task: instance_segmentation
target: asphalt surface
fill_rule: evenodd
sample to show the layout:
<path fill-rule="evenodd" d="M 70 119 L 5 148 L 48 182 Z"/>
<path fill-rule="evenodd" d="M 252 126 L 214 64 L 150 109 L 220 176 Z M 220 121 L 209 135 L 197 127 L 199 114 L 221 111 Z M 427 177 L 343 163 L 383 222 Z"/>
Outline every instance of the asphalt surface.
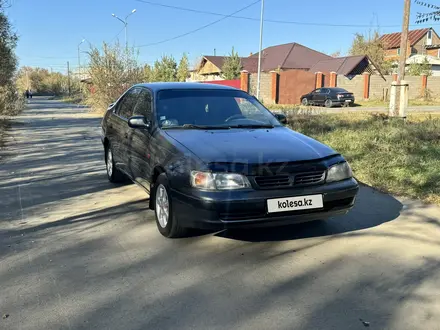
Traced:
<path fill-rule="evenodd" d="M 24 114 L 13 121 L 7 139 L 7 147 L 0 152 L 0 329 L 327 329 L 440 329 L 440 208 L 383 194 L 362 186 L 356 206 L 349 215 L 319 222 L 273 229 L 211 233 L 178 240 L 164 239 L 156 229 L 152 212 L 147 209 L 148 196 L 137 186 L 130 184 L 115 186 L 107 182 L 99 136 L 100 119 L 83 109 L 51 101 L 34 99 Z"/>

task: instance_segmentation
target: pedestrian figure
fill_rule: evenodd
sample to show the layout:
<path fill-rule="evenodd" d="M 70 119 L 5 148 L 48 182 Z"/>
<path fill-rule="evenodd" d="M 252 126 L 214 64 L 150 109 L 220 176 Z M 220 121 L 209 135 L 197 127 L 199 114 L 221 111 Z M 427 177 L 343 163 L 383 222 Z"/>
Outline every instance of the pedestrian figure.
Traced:
<path fill-rule="evenodd" d="M 29 94 L 31 99 L 32 99 L 33 94 L 32 90 L 29 90 Z"/>
<path fill-rule="evenodd" d="M 25 95 L 27 99 L 29 99 L 30 93 L 28 89 L 25 91 Z"/>

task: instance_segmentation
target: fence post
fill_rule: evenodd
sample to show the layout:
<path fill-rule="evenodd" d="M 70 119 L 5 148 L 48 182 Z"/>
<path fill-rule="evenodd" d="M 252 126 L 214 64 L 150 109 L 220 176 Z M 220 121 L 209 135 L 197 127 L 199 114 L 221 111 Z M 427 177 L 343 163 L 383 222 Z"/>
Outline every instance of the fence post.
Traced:
<path fill-rule="evenodd" d="M 370 87 L 370 73 L 367 73 L 367 72 L 363 74 L 364 78 L 364 82 L 363 95 L 364 99 L 369 99 Z"/>
<path fill-rule="evenodd" d="M 426 74 L 422 74 L 421 79 L 422 79 L 421 96 L 424 98 L 426 98 L 427 94 L 427 86 L 428 78 Z"/>
<path fill-rule="evenodd" d="M 274 71 L 271 71 L 271 99 L 274 104 L 277 104 L 278 102 L 278 96 L 279 80 L 279 76 L 278 72 Z"/>
<path fill-rule="evenodd" d="M 245 70 L 242 70 L 240 76 L 240 86 L 241 90 L 246 91 L 244 92 L 249 92 L 249 72 Z"/>
<path fill-rule="evenodd" d="M 331 72 L 330 73 L 330 78 L 329 87 L 338 87 L 336 86 L 337 84 L 337 73 L 333 71 Z"/>
<path fill-rule="evenodd" d="M 321 72 L 317 72 L 315 73 L 316 81 L 315 88 L 319 88 L 323 87 L 323 73 Z"/>

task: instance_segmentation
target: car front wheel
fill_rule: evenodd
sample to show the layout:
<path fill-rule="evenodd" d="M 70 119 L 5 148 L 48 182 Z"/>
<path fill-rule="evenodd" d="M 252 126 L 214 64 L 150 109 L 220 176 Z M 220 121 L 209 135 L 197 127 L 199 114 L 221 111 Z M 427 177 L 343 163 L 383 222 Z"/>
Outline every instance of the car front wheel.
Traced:
<path fill-rule="evenodd" d="M 333 105 L 332 100 L 328 99 L 325 101 L 325 105 L 327 108 L 331 108 Z"/>
<path fill-rule="evenodd" d="M 187 230 L 179 224 L 178 217 L 174 214 L 173 210 L 173 206 L 172 199 L 170 193 L 168 180 L 166 174 L 162 172 L 158 178 L 155 185 L 153 199 L 154 197 L 154 206 L 156 222 L 159 232 L 164 236 L 168 238 L 176 238 L 185 236 Z"/>

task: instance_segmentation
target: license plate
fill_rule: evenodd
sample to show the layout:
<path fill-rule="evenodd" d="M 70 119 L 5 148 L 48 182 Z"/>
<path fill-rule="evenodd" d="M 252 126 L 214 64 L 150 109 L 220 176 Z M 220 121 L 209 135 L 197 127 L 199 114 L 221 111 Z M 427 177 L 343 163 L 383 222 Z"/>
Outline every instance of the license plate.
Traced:
<path fill-rule="evenodd" d="M 346 103 L 350 103 L 352 101 L 350 100 L 345 100 Z"/>
<path fill-rule="evenodd" d="M 286 198 L 272 199 L 267 200 L 268 213 L 282 212 L 302 210 L 307 209 L 315 209 L 323 207 L 323 199 L 322 195 L 311 195 L 307 196 L 287 197 Z"/>

